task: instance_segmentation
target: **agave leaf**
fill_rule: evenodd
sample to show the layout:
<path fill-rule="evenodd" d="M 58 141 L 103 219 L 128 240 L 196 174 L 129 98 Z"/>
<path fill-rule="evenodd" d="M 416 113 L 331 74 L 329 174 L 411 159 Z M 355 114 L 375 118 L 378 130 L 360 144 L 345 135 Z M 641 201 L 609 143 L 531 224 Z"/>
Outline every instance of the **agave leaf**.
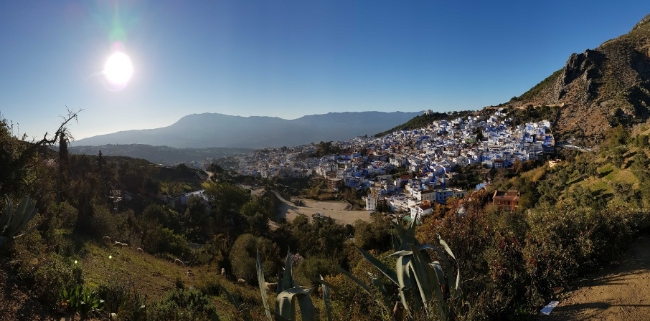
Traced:
<path fill-rule="evenodd" d="M 455 260 L 456 260 L 455 256 L 452 251 L 451 249 L 446 242 L 446 241 L 443 240 L 439 234 L 438 236 L 439 242 L 442 244 L 448 254 Z"/>
<path fill-rule="evenodd" d="M 397 234 L 396 230 L 395 232 L 391 233 L 391 241 L 393 249 L 393 251 L 397 251 L 400 249 L 400 245 L 398 236 L 395 234 Z"/>
<path fill-rule="evenodd" d="M 273 321 L 272 315 L 271 313 L 269 304 L 267 299 L 265 278 L 264 277 L 262 265 L 259 253 L 259 249 L 257 252 L 256 268 L 257 270 L 258 283 L 261 294 L 263 304 L 266 316 L 269 321 Z"/>
<path fill-rule="evenodd" d="M 403 241 L 403 237 L 405 233 L 405 230 L 403 226 L 401 226 L 401 224 L 393 222 L 391 222 L 395 230 L 395 233 L 398 239 L 396 240 L 398 241 L 397 243 L 401 245 L 401 244 Z"/>
<path fill-rule="evenodd" d="M 363 257 L 377 268 L 392 281 L 396 284 L 399 284 L 397 280 L 397 276 L 395 272 L 395 271 L 392 270 L 386 265 L 362 249 L 357 247 L 357 250 L 361 253 Z"/>
<path fill-rule="evenodd" d="M 417 249 L 415 245 L 411 244 L 411 249 L 412 247 L 414 253 L 412 257 L 410 266 L 413 270 L 413 276 L 419 291 L 420 299 L 424 306 L 428 315 L 430 312 L 430 304 L 432 297 L 432 290 L 430 282 L 428 278 L 427 269 L 427 263 L 424 258 L 421 252 Z"/>
<path fill-rule="evenodd" d="M 0 216 L 0 235 L 4 235 L 5 231 L 9 226 L 12 219 L 13 213 L 13 204 L 7 195 L 5 193 L 5 201 L 6 203 L 4 215 Z"/>
<path fill-rule="evenodd" d="M 400 250 L 388 255 L 391 256 L 404 256 L 411 255 L 414 253 L 410 250 Z"/>
<path fill-rule="evenodd" d="M 443 283 L 445 278 L 446 280 L 449 289 L 454 292 L 454 282 L 451 277 L 451 273 L 453 272 L 450 262 L 445 253 L 439 248 L 435 246 L 431 245 L 424 245 L 420 247 L 423 249 L 432 249 L 436 251 L 442 262 L 441 264 L 442 269 L 448 273 L 441 281 Z M 427 262 L 430 263 L 432 262 Z"/>
<path fill-rule="evenodd" d="M 369 275 L 371 279 L 371 284 L 377 288 L 383 294 L 381 295 L 387 296 L 388 294 L 386 288 L 383 283 L 377 276 L 373 274 L 368 272 Z"/>
<path fill-rule="evenodd" d="M 287 293 L 287 289 L 279 294 L 276 298 L 276 318 L 279 317 L 285 320 L 295 321 L 295 310 L 293 302 L 293 294 Z"/>
<path fill-rule="evenodd" d="M 397 258 L 396 267 L 396 272 L 398 281 L 400 298 L 404 307 L 406 311 L 410 312 L 410 305 L 408 301 L 407 292 L 412 290 L 412 284 L 410 279 L 409 272 L 408 264 L 411 260 L 411 256 L 401 256 Z"/>
<path fill-rule="evenodd" d="M 293 287 L 292 271 L 292 267 L 291 254 L 290 250 L 288 247 L 287 256 L 285 260 L 285 267 L 284 269 L 282 278 L 280 282 L 278 282 L 278 293 L 284 291 Z"/>
<path fill-rule="evenodd" d="M 450 283 L 450 291 L 452 295 L 452 296 L 456 296 L 458 294 L 460 283 L 460 267 L 458 261 L 453 253 L 451 249 L 445 241 L 438 234 L 438 237 L 439 241 L 444 248 L 445 250 L 454 260 L 456 262 L 457 270 L 456 278 L 454 286 L 453 287 Z M 448 270 L 448 273 L 451 273 L 451 270 Z"/>
<path fill-rule="evenodd" d="M 337 291 L 339 288 L 324 280 L 325 279 L 321 279 L 319 280 L 315 280 L 319 283 L 328 288 L 328 292 L 330 288 L 331 289 L 335 291 Z"/>
<path fill-rule="evenodd" d="M 290 320 L 295 320 L 295 308 L 294 297 L 297 300 L 301 310 L 302 320 L 313 320 L 315 314 L 313 305 L 309 297 L 310 289 L 306 290 L 301 289 L 291 288 L 280 293 L 276 298 L 276 303 L 278 307 L 276 314 L 285 319 Z"/>
<path fill-rule="evenodd" d="M 326 315 L 327 321 L 331 321 L 332 320 L 331 313 L 330 293 L 328 283 L 324 281 L 324 279 L 321 274 L 320 276 L 320 280 L 322 284 L 323 294 L 323 298 Z"/>
<path fill-rule="evenodd" d="M 35 225 L 33 226 L 24 232 L 18 235 L 13 236 L 13 239 L 16 239 L 22 237 L 27 234 L 28 234 L 34 230 L 39 226 Z"/>
<path fill-rule="evenodd" d="M 28 223 L 33 219 L 37 212 L 34 204 L 29 197 L 25 196 L 21 200 L 13 216 L 12 220 L 8 223 L 8 228 L 4 231 L 5 235 L 12 237 L 13 236 L 25 228 Z"/>
<path fill-rule="evenodd" d="M 310 297 L 307 293 L 303 295 L 299 295 L 295 296 L 298 302 L 298 304 L 300 308 L 301 319 L 304 321 L 311 321 L 315 319 L 315 309 Z"/>
<path fill-rule="evenodd" d="M 400 240 L 400 245 L 399 249 L 402 250 L 409 250 L 409 248 L 408 244 L 412 244 L 416 242 L 415 238 L 415 234 L 414 225 L 411 224 L 408 228 L 405 229 L 404 227 L 397 223 L 393 223 L 393 225 L 398 234 L 398 236 Z"/>
<path fill-rule="evenodd" d="M 228 300 L 239 312 L 241 305 L 239 301 L 238 301 L 236 297 L 235 297 L 222 285 L 221 284 L 221 288 L 226 294 Z"/>
<path fill-rule="evenodd" d="M 440 316 L 442 320 L 447 320 L 446 303 L 445 305 L 444 297 L 442 292 L 441 285 L 444 284 L 444 272 L 442 269 L 442 267 L 438 261 L 436 261 L 430 264 L 434 271 L 433 275 L 436 279 L 437 286 L 434 286 L 434 289 L 436 296 L 438 304 L 438 309 Z"/>

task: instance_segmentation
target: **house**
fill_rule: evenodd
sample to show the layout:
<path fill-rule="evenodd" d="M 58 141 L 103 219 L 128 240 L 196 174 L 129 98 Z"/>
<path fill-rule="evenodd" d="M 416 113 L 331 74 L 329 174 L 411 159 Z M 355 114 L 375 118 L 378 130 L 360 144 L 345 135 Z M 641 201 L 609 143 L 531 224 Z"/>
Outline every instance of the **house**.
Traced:
<path fill-rule="evenodd" d="M 366 209 L 368 211 L 376 211 L 377 207 L 378 199 L 377 192 L 373 189 L 371 189 L 371 192 L 365 197 Z"/>
<path fill-rule="evenodd" d="M 518 207 L 518 203 L 520 199 L 520 193 L 516 190 L 500 191 L 496 190 L 493 195 L 493 205 L 497 207 L 499 210 L 510 211 L 514 211 Z"/>
<path fill-rule="evenodd" d="M 419 201 L 433 201 L 437 198 L 436 197 L 435 191 L 431 190 L 415 190 L 413 194 L 415 198 Z"/>
<path fill-rule="evenodd" d="M 208 201 L 207 195 L 205 195 L 204 190 L 198 190 L 196 191 L 191 192 L 183 194 L 182 194 L 178 200 L 179 200 L 181 205 L 185 205 L 189 199 L 192 196 L 201 198 L 203 201 L 207 203 Z"/>
<path fill-rule="evenodd" d="M 419 204 L 411 207 L 411 211 L 410 215 L 412 220 L 419 219 L 420 219 L 424 216 L 428 215 L 432 213 L 433 209 L 430 204 L 431 203 L 425 202 L 421 203 L 423 204 Z"/>

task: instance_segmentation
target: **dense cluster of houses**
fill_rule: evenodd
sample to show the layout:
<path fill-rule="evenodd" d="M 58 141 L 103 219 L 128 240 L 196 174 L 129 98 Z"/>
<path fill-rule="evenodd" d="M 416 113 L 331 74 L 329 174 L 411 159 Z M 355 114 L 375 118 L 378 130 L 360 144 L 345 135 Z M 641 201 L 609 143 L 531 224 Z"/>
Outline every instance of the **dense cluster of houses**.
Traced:
<path fill-rule="evenodd" d="M 554 146 L 554 139 L 551 133 L 549 120 L 515 126 L 511 126 L 512 120 L 501 108 L 488 117 L 470 116 L 456 119 L 435 121 L 426 127 L 414 130 L 399 130 L 381 137 L 358 137 L 348 141 L 336 142 L 339 149 L 348 152 L 320 157 L 309 157 L 317 153 L 317 146 L 313 144 L 281 149 L 266 149 L 238 156 L 240 174 L 267 178 L 276 177 L 307 177 L 315 175 L 327 178 L 330 189 L 345 186 L 357 189 L 370 189 L 366 202 L 366 209 L 370 211 L 376 210 L 378 204 L 386 204 L 391 210 L 409 212 L 412 219 L 431 212 L 433 202 L 444 203 L 450 197 L 463 198 L 466 191 L 448 188 L 449 181 L 454 179 L 456 168 L 479 163 L 488 168 L 508 168 L 516 161 L 535 160 L 545 152 L 551 151 Z M 390 174 L 397 169 L 415 174 L 395 178 Z"/>

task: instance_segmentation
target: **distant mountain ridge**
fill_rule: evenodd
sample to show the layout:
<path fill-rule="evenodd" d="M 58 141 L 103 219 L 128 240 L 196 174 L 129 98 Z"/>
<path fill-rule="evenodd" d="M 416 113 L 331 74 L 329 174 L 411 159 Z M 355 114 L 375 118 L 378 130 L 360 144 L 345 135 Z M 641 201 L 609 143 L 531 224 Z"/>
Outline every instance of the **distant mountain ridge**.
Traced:
<path fill-rule="evenodd" d="M 245 117 L 212 113 L 194 114 L 185 116 L 170 126 L 153 129 L 123 131 L 81 139 L 73 143 L 77 146 L 86 145 L 92 146 L 114 144 L 145 144 L 155 146 L 166 146 L 178 148 L 208 148 L 212 147 L 253 148 L 291 146 L 328 141 L 348 140 L 354 137 L 365 135 L 372 135 L 403 123 L 420 114 L 420 112 L 345 112 L 305 116 L 292 120 L 288 120 L 276 117 L 257 116 Z"/>
<path fill-rule="evenodd" d="M 560 107 L 559 114 L 554 125 L 556 134 L 563 139 L 573 138 L 587 145 L 594 145 L 601 141 L 607 129 L 620 124 L 627 126 L 644 122 L 650 117 L 650 15 L 647 15 L 626 34 L 605 42 L 593 50 L 588 49 L 583 53 L 571 55 L 564 67 L 554 73 L 522 95 L 514 98 L 503 105 L 514 107 L 537 106 L 544 105 Z"/>

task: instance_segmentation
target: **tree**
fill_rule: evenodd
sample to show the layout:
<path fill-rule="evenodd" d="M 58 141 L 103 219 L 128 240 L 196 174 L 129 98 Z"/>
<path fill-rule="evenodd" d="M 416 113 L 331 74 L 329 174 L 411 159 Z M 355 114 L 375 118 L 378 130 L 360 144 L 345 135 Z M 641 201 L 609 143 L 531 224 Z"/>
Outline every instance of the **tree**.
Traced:
<path fill-rule="evenodd" d="M 392 226 L 389 219 L 381 215 L 374 215 L 371 222 L 365 222 L 361 220 L 356 220 L 354 228 L 355 231 L 354 236 L 356 246 L 365 250 L 376 250 L 380 252 L 383 252 L 389 249 L 391 245 L 391 240 Z"/>
<path fill-rule="evenodd" d="M 330 276 L 338 274 L 338 265 L 336 261 L 331 258 L 315 256 L 313 257 L 309 257 L 301 261 L 298 266 L 296 270 L 297 274 L 309 281 L 314 288 L 318 287 L 320 278 L 320 276 Z"/>
<path fill-rule="evenodd" d="M 0 195 L 23 195 L 30 194 L 30 185 L 32 185 L 34 179 L 30 178 L 31 174 L 39 163 L 39 154 L 45 152 L 47 146 L 50 146 L 59 141 L 62 134 L 70 138 L 67 126 L 71 120 L 77 120 L 77 116 L 80 111 L 72 111 L 68 110 L 68 116 L 63 118 L 63 122 L 56 131 L 54 137 L 50 137 L 46 132 L 41 140 L 28 142 L 26 134 L 19 138 L 13 135 L 13 125 L 4 118 L 0 118 L 0 169 Z"/>
<path fill-rule="evenodd" d="M 258 250 L 263 262 L 264 275 L 275 275 L 276 269 L 278 265 L 279 251 L 278 246 L 268 239 L 261 237 L 256 237 L 251 234 L 242 234 L 236 240 L 231 249 L 229 257 L 230 257 L 233 275 L 238 278 L 246 280 L 249 283 L 253 283 L 257 278 L 256 261 Z"/>
<path fill-rule="evenodd" d="M 186 209 L 183 216 L 185 230 L 185 234 L 190 240 L 203 243 L 207 238 L 209 236 L 210 218 L 207 208 L 202 198 L 195 196 L 190 196 L 186 204 Z"/>

